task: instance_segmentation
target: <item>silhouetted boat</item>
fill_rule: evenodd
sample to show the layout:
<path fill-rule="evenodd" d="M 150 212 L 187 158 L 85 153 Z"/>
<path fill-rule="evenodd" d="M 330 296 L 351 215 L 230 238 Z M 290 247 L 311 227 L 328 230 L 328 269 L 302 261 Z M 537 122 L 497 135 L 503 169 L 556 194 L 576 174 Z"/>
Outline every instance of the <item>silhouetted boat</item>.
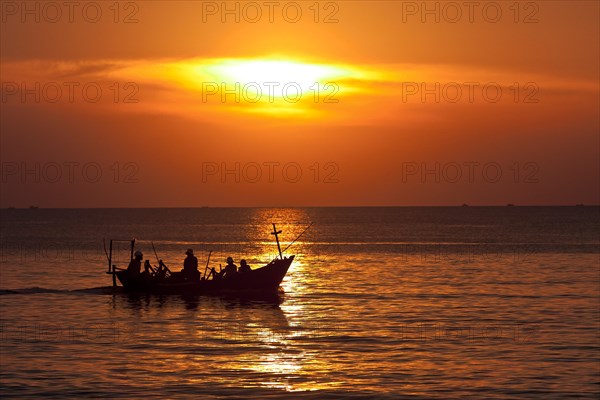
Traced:
<path fill-rule="evenodd" d="M 293 261 L 296 256 L 283 257 L 278 237 L 279 232 L 273 223 L 274 232 L 280 256 L 262 267 L 245 272 L 239 272 L 231 276 L 222 276 L 214 268 L 210 268 L 211 272 L 206 277 L 209 261 L 207 261 L 204 277 L 197 276 L 193 278 L 182 273 L 172 273 L 163 262 L 159 260 L 159 267 L 149 268 L 152 273 L 131 275 L 126 269 L 120 268 L 113 264 L 113 242 L 131 242 L 131 260 L 133 260 L 135 240 L 110 240 L 110 251 L 106 253 L 109 264 L 109 269 L 106 274 L 113 274 L 113 286 L 117 286 L 117 278 L 126 292 L 141 293 L 172 294 L 217 294 L 251 296 L 277 293 L 279 287 Z M 306 230 L 292 242 L 296 241 Z M 149 261 L 145 261 L 149 267 Z"/>
<path fill-rule="evenodd" d="M 173 276 L 160 279 L 151 277 L 147 279 L 131 279 L 126 269 L 114 272 L 126 292 L 141 292 L 163 294 L 241 294 L 245 295 L 276 293 L 295 256 L 275 259 L 265 266 L 243 273 L 238 273 L 231 277 L 207 279 L 203 278 L 193 281 L 184 281 Z"/>

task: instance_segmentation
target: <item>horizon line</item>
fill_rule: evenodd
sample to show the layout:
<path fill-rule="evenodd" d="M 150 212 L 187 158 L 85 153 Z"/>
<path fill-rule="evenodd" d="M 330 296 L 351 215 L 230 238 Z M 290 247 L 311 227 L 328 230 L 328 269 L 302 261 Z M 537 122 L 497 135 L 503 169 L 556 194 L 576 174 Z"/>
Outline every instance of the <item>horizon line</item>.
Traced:
<path fill-rule="evenodd" d="M 504 204 L 488 205 L 470 204 L 466 203 L 461 205 L 451 204 L 453 205 L 346 205 L 310 206 L 302 206 L 298 205 L 292 206 L 285 206 L 281 205 L 277 206 L 141 206 L 137 207 L 127 206 L 110 206 L 88 207 L 54 207 L 32 206 L 19 207 L 15 206 L 1 207 L 0 210 L 21 210 L 54 209 L 203 209 L 207 208 L 218 209 L 246 209 L 273 208 L 462 208 L 507 207 L 600 207 L 600 204 L 586 204 L 582 203 L 572 204 L 547 204 L 543 205 L 537 204 Z"/>

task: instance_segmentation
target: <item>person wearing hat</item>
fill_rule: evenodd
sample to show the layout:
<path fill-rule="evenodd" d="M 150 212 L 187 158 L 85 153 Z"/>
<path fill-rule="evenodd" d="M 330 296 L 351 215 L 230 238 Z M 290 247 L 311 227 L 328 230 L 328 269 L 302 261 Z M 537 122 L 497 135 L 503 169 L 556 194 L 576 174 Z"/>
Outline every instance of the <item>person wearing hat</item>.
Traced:
<path fill-rule="evenodd" d="M 127 269 L 128 274 L 133 278 L 136 278 L 140 276 L 141 270 L 141 261 L 143 257 L 142 251 L 138 250 L 134 253 L 134 257 L 130 262 Z"/>
<path fill-rule="evenodd" d="M 198 264 L 198 260 L 194 255 L 191 248 L 186 251 L 186 257 L 183 263 L 183 268 L 182 272 L 186 279 L 194 279 L 197 277 L 199 278 Z"/>
<path fill-rule="evenodd" d="M 234 264 L 234 261 L 232 257 L 228 257 L 226 261 L 227 261 L 227 265 L 226 266 L 222 272 L 222 277 L 231 277 L 237 274 L 237 265 Z"/>

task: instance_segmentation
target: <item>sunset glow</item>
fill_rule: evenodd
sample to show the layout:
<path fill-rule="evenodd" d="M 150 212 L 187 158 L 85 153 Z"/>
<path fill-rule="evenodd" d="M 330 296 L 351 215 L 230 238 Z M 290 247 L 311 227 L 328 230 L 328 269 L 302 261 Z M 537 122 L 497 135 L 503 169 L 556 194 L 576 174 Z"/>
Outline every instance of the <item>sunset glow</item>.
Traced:
<path fill-rule="evenodd" d="M 84 160 L 106 160 L 99 185 L 85 185 L 86 205 L 173 205 L 349 205 L 550 204 L 598 203 L 598 50 L 597 4 L 546 2 L 536 12 L 531 3 L 501 3 L 500 21 L 493 22 L 476 7 L 471 20 L 465 7 L 460 21 L 447 21 L 454 6 L 431 3 L 431 9 L 440 8 L 440 15 L 422 15 L 421 2 L 383 2 L 299 3 L 301 19 L 291 23 L 296 14 L 282 14 L 284 5 L 271 16 L 264 7 L 259 21 L 256 5 L 239 4 L 238 15 L 222 14 L 221 2 L 182 2 L 176 7 L 162 1 L 122 5 L 119 14 L 106 3 L 100 23 L 43 23 L 21 24 L 21 13 L 10 8 L 2 33 L 3 158 L 10 163 L 1 197 L 3 206 L 18 204 L 74 205 L 81 194 L 70 182 L 66 166 L 61 172 L 62 189 L 47 193 L 44 185 L 27 185 L 32 178 L 22 173 L 46 162 L 84 164 Z M 139 184 L 117 188 L 128 199 L 122 204 L 110 186 L 127 176 Z M 55 146 L 56 139 L 48 132 L 59 132 L 65 143 L 87 143 L 72 153 L 70 146 Z M 114 23 L 132 14 L 138 23 Z M 46 46 L 28 35 L 36 35 L 57 46 Z M 128 171 L 119 170 L 126 164 L 134 166 Z"/>
<path fill-rule="evenodd" d="M 0 392 L 4 398 L 173 398 L 308 399 L 598 398 L 600 262 L 600 1 L 578 0 L 443 1 L 433 0 L 368 0 L 244 1 L 136 0 L 82 1 L 0 0 Z"/>

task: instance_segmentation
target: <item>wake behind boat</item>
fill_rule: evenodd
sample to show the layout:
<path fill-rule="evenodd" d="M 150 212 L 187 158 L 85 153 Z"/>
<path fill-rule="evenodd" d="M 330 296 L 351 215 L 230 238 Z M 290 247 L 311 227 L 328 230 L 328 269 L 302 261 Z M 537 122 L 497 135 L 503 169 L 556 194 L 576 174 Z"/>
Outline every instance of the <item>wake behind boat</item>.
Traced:
<path fill-rule="evenodd" d="M 151 266 L 147 259 L 144 265 L 145 269 L 144 273 L 132 273 L 131 268 L 124 269 L 113 264 L 113 242 L 127 242 L 131 243 L 130 258 L 130 264 L 136 260 L 138 253 L 134 255 L 135 239 L 127 240 L 110 239 L 110 249 L 107 253 L 109 269 L 107 273 L 113 275 L 113 286 L 117 286 L 117 278 L 126 292 L 166 294 L 230 294 L 237 295 L 256 294 L 260 295 L 276 293 L 294 259 L 294 255 L 287 257 L 283 256 L 278 236 L 281 232 L 273 225 L 274 232 L 280 256 L 262 267 L 228 274 L 208 267 L 210 259 L 210 253 L 203 276 L 195 269 L 192 273 L 180 272 L 173 272 L 157 257 L 159 266 Z"/>

